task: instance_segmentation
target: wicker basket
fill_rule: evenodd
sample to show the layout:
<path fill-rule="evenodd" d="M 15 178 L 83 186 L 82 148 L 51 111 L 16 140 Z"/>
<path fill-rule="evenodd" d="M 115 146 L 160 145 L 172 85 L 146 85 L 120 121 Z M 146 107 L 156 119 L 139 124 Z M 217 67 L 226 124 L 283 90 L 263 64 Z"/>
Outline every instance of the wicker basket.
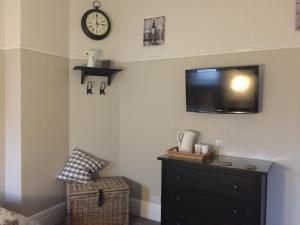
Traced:
<path fill-rule="evenodd" d="M 94 182 L 89 184 L 85 184 L 67 183 L 67 221 L 68 225 L 129 225 L 129 188 L 123 177 L 108 177 L 98 179 Z"/>

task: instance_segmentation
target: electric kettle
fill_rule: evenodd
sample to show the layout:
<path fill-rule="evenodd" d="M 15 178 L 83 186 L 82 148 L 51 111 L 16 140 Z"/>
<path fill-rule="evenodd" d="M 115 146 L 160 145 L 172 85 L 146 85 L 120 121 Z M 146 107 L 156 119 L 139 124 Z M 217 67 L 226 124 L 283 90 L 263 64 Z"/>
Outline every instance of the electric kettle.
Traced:
<path fill-rule="evenodd" d="M 188 152 L 192 153 L 194 144 L 197 136 L 198 134 L 198 132 L 191 130 L 185 130 L 179 133 L 178 133 L 177 137 L 178 149 L 179 151 Z"/>

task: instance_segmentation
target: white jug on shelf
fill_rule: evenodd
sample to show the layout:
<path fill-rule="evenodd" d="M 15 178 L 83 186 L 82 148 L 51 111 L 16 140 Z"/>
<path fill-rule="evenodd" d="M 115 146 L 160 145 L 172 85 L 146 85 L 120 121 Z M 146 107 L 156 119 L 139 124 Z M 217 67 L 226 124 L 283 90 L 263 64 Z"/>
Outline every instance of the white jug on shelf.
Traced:
<path fill-rule="evenodd" d="M 178 150 L 180 151 L 192 153 L 194 144 L 197 136 L 198 134 L 198 132 L 190 130 L 185 130 L 177 134 Z"/>
<path fill-rule="evenodd" d="M 87 50 L 85 51 L 85 55 L 88 56 L 88 61 L 87 66 L 90 67 L 95 67 L 95 64 L 97 60 L 96 53 L 93 49 L 91 50 Z"/>

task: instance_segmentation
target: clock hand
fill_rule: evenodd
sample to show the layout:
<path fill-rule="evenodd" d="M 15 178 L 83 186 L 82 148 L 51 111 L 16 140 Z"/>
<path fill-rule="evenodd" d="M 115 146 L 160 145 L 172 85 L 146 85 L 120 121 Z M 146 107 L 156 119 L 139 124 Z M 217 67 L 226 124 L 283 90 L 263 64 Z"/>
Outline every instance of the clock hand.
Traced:
<path fill-rule="evenodd" d="M 98 20 L 98 14 L 96 14 L 96 21 L 97 29 L 99 25 Z"/>

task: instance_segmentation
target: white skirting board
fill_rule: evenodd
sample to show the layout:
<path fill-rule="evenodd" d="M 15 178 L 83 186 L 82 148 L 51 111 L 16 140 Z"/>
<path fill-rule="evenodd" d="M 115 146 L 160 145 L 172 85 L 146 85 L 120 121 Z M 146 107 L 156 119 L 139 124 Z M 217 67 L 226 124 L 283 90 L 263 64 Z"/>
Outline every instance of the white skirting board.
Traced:
<path fill-rule="evenodd" d="M 161 206 L 160 204 L 148 202 L 133 198 L 131 198 L 130 201 L 130 213 L 141 217 L 160 222 L 161 220 Z"/>
<path fill-rule="evenodd" d="M 36 223 L 40 225 L 55 225 L 60 223 L 64 221 L 66 217 L 66 203 L 64 202 L 59 204 L 42 211 L 29 217 L 29 219 Z M 161 216 L 161 205 L 159 204 L 148 202 L 133 198 L 131 198 L 130 201 L 130 212 L 131 214 L 146 218 L 152 220 L 160 222 Z"/>
<path fill-rule="evenodd" d="M 33 215 L 29 217 L 30 220 L 40 225 L 55 225 L 60 223 L 64 221 L 66 217 L 66 203 L 64 202 L 59 204 L 58 204 L 40 212 Z"/>

